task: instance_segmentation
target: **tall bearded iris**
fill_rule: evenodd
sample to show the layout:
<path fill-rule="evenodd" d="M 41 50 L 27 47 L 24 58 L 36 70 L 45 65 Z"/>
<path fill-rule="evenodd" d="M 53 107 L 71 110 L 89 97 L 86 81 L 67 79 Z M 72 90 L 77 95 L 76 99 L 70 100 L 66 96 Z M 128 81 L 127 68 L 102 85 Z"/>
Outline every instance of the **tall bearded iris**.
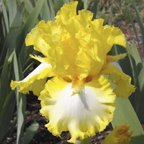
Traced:
<path fill-rule="evenodd" d="M 53 135 L 59 136 L 64 131 L 69 131 L 72 138 L 68 141 L 74 143 L 78 138 L 83 139 L 87 137 L 95 135 L 95 133 L 104 130 L 107 125 L 112 121 L 114 109 L 115 96 L 127 97 L 134 91 L 134 87 L 130 84 L 131 80 L 129 76 L 125 74 L 112 63 L 122 58 L 126 55 L 124 54 L 113 56 L 107 54 L 115 43 L 124 47 L 126 45 L 125 38 L 122 32 L 116 27 L 107 25 L 103 26 L 103 19 L 92 20 L 93 14 L 87 10 L 83 10 L 76 12 L 77 2 L 73 2 L 64 5 L 58 12 L 54 21 L 45 22 L 41 20 L 32 31 L 26 36 L 26 45 L 28 46 L 33 45 L 34 49 L 39 52 L 42 53 L 43 57 L 39 56 L 31 56 L 35 59 L 42 63 L 31 73 L 27 77 L 21 81 L 12 81 L 11 84 L 12 89 L 18 88 L 19 92 L 28 93 L 31 91 L 36 95 L 41 102 L 41 114 L 47 118 L 49 123 L 45 125 Z M 48 77 L 54 77 L 48 81 Z"/>

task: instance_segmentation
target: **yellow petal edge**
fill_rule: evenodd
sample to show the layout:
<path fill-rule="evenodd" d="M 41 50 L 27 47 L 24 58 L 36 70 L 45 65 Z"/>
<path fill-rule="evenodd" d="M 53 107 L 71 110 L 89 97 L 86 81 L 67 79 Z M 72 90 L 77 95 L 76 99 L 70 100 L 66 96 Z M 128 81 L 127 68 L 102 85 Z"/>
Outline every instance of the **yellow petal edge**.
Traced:
<path fill-rule="evenodd" d="M 113 112 L 115 108 L 114 105 L 115 99 L 115 95 L 109 83 L 104 77 L 100 77 L 99 79 L 95 79 L 92 81 L 86 84 L 79 94 L 77 94 L 73 95 L 73 91 L 72 84 L 64 81 L 64 80 L 56 78 L 50 81 L 48 81 L 44 89 L 39 97 L 40 102 L 41 100 L 41 105 L 42 107 L 40 111 L 42 115 L 46 117 L 49 121 L 49 122 L 46 126 L 50 132 L 52 132 L 53 135 L 58 136 L 64 131 L 69 131 L 71 136 L 70 142 L 74 143 L 77 139 L 82 139 L 95 135 L 96 132 L 99 132 L 106 128 L 106 127 L 111 121 L 113 117 Z"/>
<path fill-rule="evenodd" d="M 108 75 L 109 77 L 108 76 L 109 82 L 110 80 L 114 91 L 116 95 L 120 97 L 127 98 L 135 91 L 135 87 L 131 84 L 131 77 L 124 73 L 118 68 L 115 66 L 111 64 L 109 64 L 103 69 L 102 73 Z"/>
<path fill-rule="evenodd" d="M 25 78 L 21 81 L 11 81 L 11 84 L 10 85 L 12 89 L 16 89 L 14 88 L 18 87 L 18 91 L 22 93 L 26 94 L 30 93 L 28 92 L 31 91 L 35 94 L 33 95 L 39 96 L 41 91 L 42 91 L 47 80 L 47 78 L 52 76 L 53 75 L 52 71 L 51 66 L 46 63 L 42 63 L 33 71 Z"/>

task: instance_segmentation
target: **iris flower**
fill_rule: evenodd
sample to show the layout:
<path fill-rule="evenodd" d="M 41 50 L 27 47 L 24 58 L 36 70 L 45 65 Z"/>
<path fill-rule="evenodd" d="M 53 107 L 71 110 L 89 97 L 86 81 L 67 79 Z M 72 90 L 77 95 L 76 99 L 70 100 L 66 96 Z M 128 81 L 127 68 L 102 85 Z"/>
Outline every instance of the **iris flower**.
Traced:
<path fill-rule="evenodd" d="M 41 102 L 41 108 L 40 113 L 48 120 L 48 124 L 45 125 L 51 133 L 56 136 L 60 136 L 63 131 L 69 131 L 71 137 L 69 142 L 73 143 L 78 139 L 83 139 L 92 136 L 97 132 L 103 131 L 112 120 L 115 107 L 114 105 L 116 96 L 127 98 L 134 90 L 134 86 L 131 83 L 131 78 L 122 72 L 118 67 L 113 64 L 116 61 L 125 57 L 125 54 L 122 54 L 114 56 L 108 54 L 114 44 L 120 45 L 125 47 L 126 43 L 124 35 L 119 28 L 107 25 L 103 25 L 104 19 L 97 19 L 93 20 L 93 16 L 92 12 L 85 10 L 76 11 L 77 5 L 77 1 L 64 4 L 55 17 L 55 20 L 46 22 L 42 21 L 39 22 L 26 37 L 26 46 L 33 46 L 34 50 L 40 52 L 43 56 L 32 55 L 31 57 L 39 61 L 40 65 L 24 79 L 20 81 L 12 81 L 11 84 L 12 89 L 18 87 L 18 91 L 25 94 L 29 93 L 30 90 L 36 95 Z M 53 77 L 49 80 L 47 79 Z"/>

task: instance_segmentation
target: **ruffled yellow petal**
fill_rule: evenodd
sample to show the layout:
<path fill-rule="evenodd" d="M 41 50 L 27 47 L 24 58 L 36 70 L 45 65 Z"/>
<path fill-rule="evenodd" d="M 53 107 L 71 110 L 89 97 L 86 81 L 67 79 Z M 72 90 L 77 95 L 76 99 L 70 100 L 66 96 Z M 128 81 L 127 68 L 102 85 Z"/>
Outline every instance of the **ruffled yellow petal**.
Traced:
<path fill-rule="evenodd" d="M 107 41 L 106 39 L 107 44 L 111 47 L 115 44 L 122 45 L 120 46 L 126 47 L 126 40 L 124 35 L 120 29 L 116 27 L 112 26 L 105 25 L 104 28 L 104 33 L 106 34 L 105 37 L 107 37 Z M 108 49 L 107 49 L 108 51 L 110 50 Z"/>
<path fill-rule="evenodd" d="M 32 91 L 35 95 L 39 96 L 40 92 L 44 89 L 44 86 L 47 80 L 47 78 L 53 76 L 53 73 L 50 65 L 46 63 L 42 63 L 33 71 L 25 78 L 21 81 L 11 81 L 11 88 L 14 89 L 17 87 L 18 87 L 18 91 L 25 94 L 29 93 L 29 91 Z"/>
<path fill-rule="evenodd" d="M 107 54 L 111 49 L 114 44 L 119 44 L 125 47 L 125 38 L 121 30 L 113 26 L 103 25 L 104 20 L 100 19 L 92 20 L 93 16 L 93 13 L 87 10 L 81 10 L 76 13 L 76 9 L 78 2 L 74 1 L 64 5 L 58 12 L 54 21 L 50 21 L 46 23 L 47 22 L 41 21 L 27 36 L 26 41 L 26 45 L 33 45 L 35 50 L 41 52 L 52 66 L 56 74 L 63 77 L 65 76 L 72 79 L 76 77 L 79 79 L 83 79 L 90 75 L 94 76 L 98 74 L 107 60 Z"/>
<path fill-rule="evenodd" d="M 98 46 L 102 47 L 102 50 L 98 50 L 100 51 L 107 54 L 111 49 L 114 44 L 116 44 L 120 45 L 124 47 L 126 47 L 126 40 L 124 35 L 120 29 L 116 27 L 112 26 L 106 25 L 103 26 L 103 20 L 101 19 L 97 19 L 93 21 L 92 20 L 91 25 L 93 29 L 92 33 L 93 37 L 91 38 L 96 37 L 96 38 L 94 39 L 98 41 L 96 42 Z"/>
<path fill-rule="evenodd" d="M 115 92 L 117 96 L 128 98 L 135 90 L 134 86 L 131 83 L 131 77 L 124 73 L 118 68 L 114 65 L 111 64 L 107 65 L 106 65 L 103 70 L 102 73 L 106 75 L 109 75 L 107 76 L 109 80 L 110 80 L 113 87 L 114 91 Z"/>
<path fill-rule="evenodd" d="M 75 2 L 71 2 L 68 4 L 64 4 L 62 8 L 59 10 L 56 16 L 56 19 L 62 23 L 64 23 L 64 24 L 68 22 L 66 21 L 68 21 L 70 17 L 72 17 L 76 15 L 76 8 L 78 3 L 76 0 Z"/>
<path fill-rule="evenodd" d="M 86 83 L 79 93 L 77 93 L 73 94 L 74 89 L 72 85 L 72 83 L 69 83 L 61 79 L 57 78 L 55 78 L 47 82 L 45 89 L 41 92 L 39 99 L 41 101 L 41 105 L 42 107 L 40 111 L 42 115 L 46 117 L 49 121 L 49 122 L 46 126 L 50 132 L 54 135 L 59 136 L 64 131 L 69 131 L 71 136 L 70 142 L 74 143 L 78 138 L 83 139 L 87 137 L 95 135 L 95 133 L 104 130 L 111 120 L 112 120 L 114 108 L 115 95 L 112 90 L 109 83 L 104 77 L 100 77 L 99 79 L 94 79 L 90 82 Z"/>
<path fill-rule="evenodd" d="M 53 33 L 51 31 L 51 27 L 52 23 L 51 25 L 52 22 L 49 22 L 47 25 L 44 21 L 40 21 L 36 26 L 36 27 L 32 29 L 32 30 L 27 36 L 25 40 L 26 46 L 29 46 L 33 45 L 35 50 L 41 52 L 44 56 L 48 56 L 48 51 L 50 48 L 50 46 L 46 40 L 46 38 L 49 39 L 49 37 L 54 36 L 49 34 Z M 53 28 L 53 32 L 55 32 L 54 30 Z"/>

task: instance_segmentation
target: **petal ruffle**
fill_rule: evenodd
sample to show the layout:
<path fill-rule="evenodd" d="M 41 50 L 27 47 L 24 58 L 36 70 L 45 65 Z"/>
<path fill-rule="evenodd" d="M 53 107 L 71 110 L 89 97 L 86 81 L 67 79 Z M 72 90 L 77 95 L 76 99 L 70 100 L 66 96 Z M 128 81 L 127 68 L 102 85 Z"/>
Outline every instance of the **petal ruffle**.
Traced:
<path fill-rule="evenodd" d="M 52 69 L 50 65 L 46 63 L 42 63 L 33 71 L 25 78 L 21 81 L 11 81 L 11 88 L 14 89 L 17 87 L 18 87 L 18 91 L 25 94 L 28 93 L 30 92 L 28 91 L 32 91 L 35 95 L 39 96 L 40 93 L 43 89 L 48 77 L 54 76 L 53 75 Z"/>
<path fill-rule="evenodd" d="M 104 20 L 100 19 L 92 20 L 93 15 L 91 11 L 85 10 L 79 10 L 77 13 L 77 6 L 78 2 L 76 1 L 64 5 L 58 12 L 56 16 L 55 20 L 47 22 L 42 21 L 38 23 L 34 29 L 27 35 L 26 40 L 26 45 L 33 45 L 34 49 L 42 53 L 54 69 L 55 73 L 60 76 L 65 76 L 73 78 L 76 77 L 80 78 L 85 78 L 90 75 L 94 76 L 98 74 L 107 60 L 107 54 L 111 49 L 114 44 L 118 44 L 124 46 L 126 42 L 124 35 L 120 29 L 113 26 L 103 25 Z"/>
<path fill-rule="evenodd" d="M 45 126 L 47 127 L 49 131 L 53 133 L 53 135 L 60 136 L 60 134 L 64 131 L 69 131 L 71 136 L 70 142 L 74 143 L 76 139 L 81 138 L 79 139 L 83 139 L 87 137 L 95 135 L 95 133 L 103 130 L 109 123 L 112 120 L 114 108 L 115 95 L 112 90 L 109 83 L 104 77 L 100 77 L 99 79 L 95 79 L 92 81 L 85 84 L 85 85 L 79 93 L 73 95 L 73 88 L 71 83 L 66 82 L 63 80 L 57 78 L 51 79 L 53 80 L 48 81 L 45 88 L 41 93 L 39 100 L 41 100 L 41 105 L 42 107 L 40 111 L 42 115 L 46 117 L 49 121 L 49 123 Z"/>
<path fill-rule="evenodd" d="M 126 40 L 124 35 L 120 29 L 116 27 L 107 25 L 105 25 L 104 28 L 103 34 L 105 34 L 105 36 L 107 39 L 106 38 L 106 42 L 110 47 L 110 49 L 108 49 L 108 45 L 106 51 L 109 52 L 113 45 L 116 44 L 120 45 L 124 47 L 126 47 Z"/>
<path fill-rule="evenodd" d="M 78 3 L 76 0 L 75 2 L 71 2 L 68 4 L 64 4 L 63 6 L 58 12 L 56 16 L 56 19 L 62 23 L 65 23 L 63 24 L 67 23 L 68 19 L 71 17 L 75 16 L 76 14 L 76 8 Z"/>
<path fill-rule="evenodd" d="M 103 70 L 102 73 L 103 74 L 107 75 L 107 76 L 111 83 L 113 87 L 114 91 L 115 92 L 117 96 L 128 98 L 135 90 L 134 86 L 131 83 L 131 77 L 124 73 L 118 68 L 114 65 L 111 64 L 107 65 L 106 65 Z"/>

